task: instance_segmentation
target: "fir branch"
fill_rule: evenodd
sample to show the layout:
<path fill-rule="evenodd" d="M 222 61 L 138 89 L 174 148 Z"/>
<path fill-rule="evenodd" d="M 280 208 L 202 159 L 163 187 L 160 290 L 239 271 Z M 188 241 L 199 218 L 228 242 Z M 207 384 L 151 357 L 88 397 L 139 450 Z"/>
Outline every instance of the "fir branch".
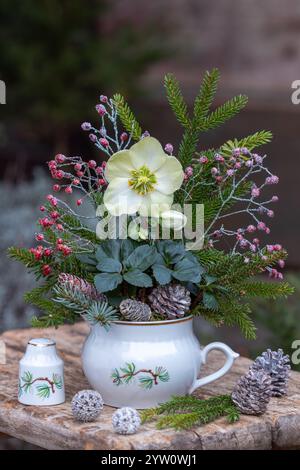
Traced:
<path fill-rule="evenodd" d="M 142 132 L 141 126 L 139 124 L 129 106 L 125 101 L 124 97 L 118 93 L 113 96 L 113 102 L 116 109 L 123 124 L 125 129 L 131 134 L 133 139 L 137 141 L 141 138 Z"/>
<path fill-rule="evenodd" d="M 240 148 L 245 147 L 250 151 L 262 145 L 269 143 L 272 139 L 272 134 L 270 131 L 266 131 L 262 130 L 264 131 L 259 131 L 244 138 L 239 140 L 237 139 L 227 141 L 224 145 L 222 145 L 220 149 L 220 153 L 225 156 L 230 156 L 235 148 Z"/>
<path fill-rule="evenodd" d="M 294 292 L 294 289 L 289 283 L 285 282 L 278 283 L 278 282 L 246 281 L 247 282 L 242 282 L 237 285 L 236 289 L 239 293 L 245 297 L 261 297 L 274 300 L 277 298 L 282 297 L 286 298 Z"/>
<path fill-rule="evenodd" d="M 183 97 L 179 84 L 177 80 L 173 74 L 167 74 L 164 79 L 164 84 L 166 91 L 168 101 L 175 115 L 184 128 L 190 127 L 191 122 L 189 116 L 188 117 L 187 105 Z"/>
<path fill-rule="evenodd" d="M 222 395 L 202 400 L 192 396 L 174 397 L 169 401 L 155 408 L 141 412 L 142 422 L 147 422 L 157 418 L 157 428 L 160 429 L 167 427 L 171 427 L 177 430 L 188 429 L 198 425 L 206 424 L 215 420 L 223 416 L 227 417 L 228 422 L 233 423 L 239 419 L 239 413 L 232 401 L 230 395 Z"/>
<path fill-rule="evenodd" d="M 200 131 L 207 131 L 211 129 L 215 128 L 221 125 L 233 117 L 241 111 L 246 105 L 248 101 L 247 96 L 243 95 L 238 95 L 233 98 L 220 106 L 207 117 L 203 121 L 199 128 Z"/>
<path fill-rule="evenodd" d="M 33 253 L 31 253 L 27 248 L 9 247 L 7 251 L 10 258 L 20 262 L 26 266 L 28 268 L 35 268 L 36 266 L 36 260 Z"/>
<path fill-rule="evenodd" d="M 201 126 L 209 111 L 210 107 L 212 103 L 217 90 L 218 83 L 220 76 L 218 69 L 213 69 L 210 71 L 206 71 L 201 86 L 200 90 L 195 100 L 194 107 L 194 123 L 197 128 L 201 127 Z"/>

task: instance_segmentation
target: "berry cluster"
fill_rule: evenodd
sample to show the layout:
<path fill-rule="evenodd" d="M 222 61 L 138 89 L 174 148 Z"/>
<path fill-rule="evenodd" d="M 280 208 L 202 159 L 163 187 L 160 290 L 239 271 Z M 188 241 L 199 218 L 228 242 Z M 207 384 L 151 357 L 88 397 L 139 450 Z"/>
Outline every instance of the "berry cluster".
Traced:
<path fill-rule="evenodd" d="M 263 189 L 267 186 L 276 185 L 279 181 L 278 176 L 272 174 L 264 164 L 266 156 L 262 156 L 252 152 L 246 148 L 234 148 L 230 155 L 224 155 L 220 152 L 213 155 L 202 155 L 197 158 L 193 166 L 185 168 L 185 181 L 194 187 L 195 174 L 200 184 L 215 185 L 215 191 L 220 201 L 219 211 L 205 229 L 205 240 L 211 248 L 224 237 L 231 237 L 233 242 L 231 254 L 243 254 L 245 263 L 250 263 L 252 255 L 259 255 L 265 259 L 271 251 L 279 251 L 283 248 L 278 244 L 263 246 L 260 239 L 255 232 L 270 235 L 270 229 L 262 217 L 273 218 L 274 212 L 269 205 L 278 201 L 278 196 L 274 195 L 267 199 L 262 199 Z M 238 214 L 245 214 L 252 219 L 246 226 L 232 229 L 225 225 L 225 220 Z M 274 278 L 282 279 L 282 274 L 268 266 L 269 275 Z M 246 194 L 240 195 L 240 190 L 249 182 L 251 182 Z M 232 211 L 225 209 L 233 204 L 237 204 L 238 208 Z M 254 177 L 260 177 L 260 184 L 253 182 Z M 284 263 L 281 259 L 279 267 L 283 267 Z"/>

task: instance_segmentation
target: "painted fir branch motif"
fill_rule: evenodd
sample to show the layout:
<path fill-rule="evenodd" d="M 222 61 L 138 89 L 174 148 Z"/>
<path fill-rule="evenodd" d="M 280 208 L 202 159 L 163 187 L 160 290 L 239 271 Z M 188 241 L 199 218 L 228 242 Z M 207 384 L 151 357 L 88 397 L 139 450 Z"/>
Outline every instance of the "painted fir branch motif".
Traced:
<path fill-rule="evenodd" d="M 139 382 L 139 386 L 149 391 L 154 385 L 158 385 L 160 381 L 161 382 L 168 382 L 170 378 L 169 374 L 166 368 L 161 366 L 157 366 L 154 370 L 150 369 L 137 369 L 135 364 L 133 362 L 127 363 L 124 367 L 120 367 L 120 371 L 118 368 L 115 368 L 111 376 L 114 384 L 118 386 L 131 383 L 136 376 Z"/>
<path fill-rule="evenodd" d="M 52 393 L 53 395 L 56 389 L 62 389 L 62 377 L 58 374 L 53 374 L 52 379 L 45 377 L 41 377 L 33 378 L 33 374 L 29 371 L 25 371 L 19 382 L 19 397 L 24 393 L 30 393 L 32 390 L 32 385 L 38 382 L 43 382 L 36 386 L 36 389 L 38 397 L 48 399 Z"/>

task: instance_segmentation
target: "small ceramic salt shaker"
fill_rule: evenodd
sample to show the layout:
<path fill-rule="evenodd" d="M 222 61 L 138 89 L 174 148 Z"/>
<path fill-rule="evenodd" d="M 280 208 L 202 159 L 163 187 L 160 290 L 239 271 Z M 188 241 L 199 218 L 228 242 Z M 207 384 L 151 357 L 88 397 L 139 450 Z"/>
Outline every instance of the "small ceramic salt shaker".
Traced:
<path fill-rule="evenodd" d="M 20 403 L 28 405 L 43 406 L 62 404 L 65 400 L 63 369 L 63 361 L 58 355 L 56 349 L 56 343 L 52 339 L 46 338 L 34 338 L 29 341 L 24 355 L 19 364 L 19 388 L 18 399 Z"/>

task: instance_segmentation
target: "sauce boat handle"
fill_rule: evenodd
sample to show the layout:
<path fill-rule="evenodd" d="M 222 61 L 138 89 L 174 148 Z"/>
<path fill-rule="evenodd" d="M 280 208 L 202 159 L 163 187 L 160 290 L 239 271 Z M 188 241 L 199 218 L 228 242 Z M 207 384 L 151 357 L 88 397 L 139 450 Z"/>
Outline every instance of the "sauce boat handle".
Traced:
<path fill-rule="evenodd" d="M 189 395 L 193 392 L 198 388 L 204 385 L 214 381 L 221 377 L 229 371 L 232 366 L 235 359 L 239 357 L 239 354 L 233 351 L 230 347 L 223 343 L 219 342 L 213 342 L 204 347 L 201 353 L 201 360 L 202 364 L 206 364 L 206 359 L 209 352 L 214 349 L 222 351 L 226 357 L 226 361 L 224 365 L 217 371 L 205 377 L 195 380 L 193 384 L 189 390 Z"/>

